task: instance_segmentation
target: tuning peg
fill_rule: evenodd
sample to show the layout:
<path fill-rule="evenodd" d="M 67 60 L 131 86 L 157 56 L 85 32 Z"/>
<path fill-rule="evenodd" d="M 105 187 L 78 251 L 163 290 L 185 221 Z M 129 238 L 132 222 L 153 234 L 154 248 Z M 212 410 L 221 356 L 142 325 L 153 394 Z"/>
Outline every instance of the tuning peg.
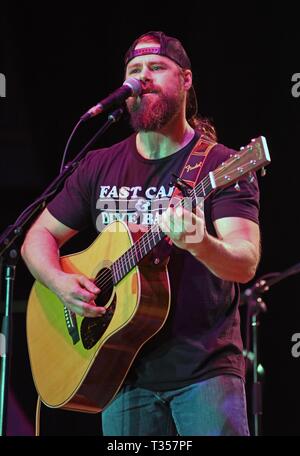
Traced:
<path fill-rule="evenodd" d="M 254 179 L 254 177 L 252 173 L 248 173 L 248 181 L 249 183 L 253 183 Z"/>
<path fill-rule="evenodd" d="M 261 171 L 261 175 L 263 178 L 266 174 L 266 171 L 264 167 L 262 167 Z"/>
<path fill-rule="evenodd" d="M 236 191 L 240 192 L 239 191 L 241 190 L 239 184 L 239 182 L 237 181 L 234 187 Z"/>

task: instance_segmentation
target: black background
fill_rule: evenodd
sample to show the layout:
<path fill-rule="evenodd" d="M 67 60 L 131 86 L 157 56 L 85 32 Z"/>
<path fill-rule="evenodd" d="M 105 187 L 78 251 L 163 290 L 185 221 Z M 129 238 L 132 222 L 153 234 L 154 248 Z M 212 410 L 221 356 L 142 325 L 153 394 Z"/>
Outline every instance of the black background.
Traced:
<path fill-rule="evenodd" d="M 292 75 L 300 72 L 299 51 L 299 30 L 293 5 L 283 7 L 263 6 L 252 2 L 248 5 L 205 5 L 199 2 L 180 3 L 111 5 L 107 11 L 82 5 L 69 7 L 68 12 L 62 12 L 59 7 L 45 5 L 2 8 L 0 19 L 0 72 L 6 76 L 6 98 L 0 98 L 1 231 L 15 220 L 22 210 L 40 194 L 58 173 L 63 150 L 71 130 L 83 112 L 123 83 L 123 56 L 128 47 L 137 36 L 150 30 L 162 30 L 181 39 L 193 63 L 194 83 L 198 97 L 200 113 L 214 120 L 221 143 L 237 149 L 246 144 L 254 137 L 264 135 L 267 139 L 272 161 L 265 178 L 260 178 L 261 207 L 262 258 L 256 278 L 273 271 L 283 271 L 300 261 L 299 246 L 300 223 L 298 214 L 300 99 L 292 95 Z M 275 285 L 264 297 L 269 312 L 261 316 L 259 332 L 259 359 L 265 369 L 263 396 L 263 435 L 300 435 L 299 406 L 300 359 L 292 356 L 292 335 L 300 331 L 299 275 L 295 275 Z M 13 435 L 28 435 L 33 432 L 36 395 L 32 381 L 27 353 L 25 331 L 25 312 L 14 309 L 14 323 L 9 411 L 9 432 Z M 96 435 L 101 433 L 101 417 L 42 408 L 41 431 L 43 435 Z M 70 159 L 104 122 L 105 117 L 97 117 L 80 128 L 70 146 Z M 17 302 L 27 299 L 33 280 L 20 259 L 18 263 L 14 295 Z M 97 142 L 99 146 L 110 145 L 131 133 L 126 120 L 122 119 Z M 76 247 L 82 242 L 87 242 L 91 232 L 75 241 Z M 245 333 L 245 309 L 241 307 L 243 335 Z M 251 419 L 251 401 L 249 396 L 249 415 Z M 248 390 L 252 384 L 249 373 Z"/>

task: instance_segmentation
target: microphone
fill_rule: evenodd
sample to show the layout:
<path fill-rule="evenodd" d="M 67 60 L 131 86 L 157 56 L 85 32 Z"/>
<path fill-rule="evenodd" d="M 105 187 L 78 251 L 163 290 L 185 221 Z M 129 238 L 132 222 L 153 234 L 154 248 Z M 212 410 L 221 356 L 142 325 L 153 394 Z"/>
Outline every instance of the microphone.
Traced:
<path fill-rule="evenodd" d="M 117 89 L 109 95 L 104 99 L 88 110 L 80 119 L 84 121 L 103 112 L 119 105 L 123 103 L 128 97 L 133 96 L 137 96 L 141 93 L 142 89 L 141 83 L 138 79 L 134 78 L 129 78 L 124 81 L 122 86 Z"/>

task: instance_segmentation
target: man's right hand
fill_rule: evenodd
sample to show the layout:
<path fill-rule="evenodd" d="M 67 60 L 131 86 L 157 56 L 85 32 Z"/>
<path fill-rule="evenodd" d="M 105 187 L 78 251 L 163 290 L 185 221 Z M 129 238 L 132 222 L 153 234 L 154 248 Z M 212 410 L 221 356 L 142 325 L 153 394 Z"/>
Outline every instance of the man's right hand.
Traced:
<path fill-rule="evenodd" d="M 77 314 L 87 317 L 99 317 L 104 315 L 106 311 L 106 307 L 100 307 L 96 305 L 95 300 L 101 290 L 89 279 L 85 276 L 80 274 L 70 274 L 62 271 L 56 275 L 52 282 L 51 290 L 56 294 L 66 307 Z"/>
<path fill-rule="evenodd" d="M 24 260 L 35 279 L 39 281 L 45 285 L 55 293 L 66 307 L 72 311 L 82 316 L 91 317 L 96 317 L 101 316 L 106 312 L 106 308 L 97 306 L 95 300 L 100 291 L 93 282 L 93 281 L 81 274 L 71 274 L 63 272 L 59 259 L 59 247 L 77 234 L 77 231 L 65 225 L 51 215 L 46 207 L 28 232 L 21 250 L 22 256 Z"/>

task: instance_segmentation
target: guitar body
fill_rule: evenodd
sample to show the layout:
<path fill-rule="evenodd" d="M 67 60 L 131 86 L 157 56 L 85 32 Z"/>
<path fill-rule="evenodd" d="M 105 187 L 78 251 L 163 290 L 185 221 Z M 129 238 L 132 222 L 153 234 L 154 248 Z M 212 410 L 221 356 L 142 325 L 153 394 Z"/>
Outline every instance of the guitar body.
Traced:
<path fill-rule="evenodd" d="M 48 406 L 95 413 L 104 409 L 118 392 L 128 371 L 141 347 L 156 333 L 161 329 L 168 315 L 170 304 L 170 291 L 166 259 L 157 264 L 153 263 L 153 254 L 145 258 L 114 286 L 108 286 L 106 292 L 98 296 L 103 301 L 95 303 L 107 307 L 106 315 L 98 318 L 89 318 L 76 315 L 75 321 L 79 338 L 74 341 L 68 331 L 63 304 L 54 293 L 37 281 L 34 284 L 29 299 L 27 313 L 27 336 L 32 373 L 36 388 L 43 402 Z M 99 277 L 109 277 L 109 267 L 125 252 L 131 247 L 139 234 L 132 234 L 124 223 L 117 221 L 106 227 L 89 248 L 81 252 L 62 257 L 61 264 L 63 271 L 71 273 L 81 273 L 92 279 Z"/>

